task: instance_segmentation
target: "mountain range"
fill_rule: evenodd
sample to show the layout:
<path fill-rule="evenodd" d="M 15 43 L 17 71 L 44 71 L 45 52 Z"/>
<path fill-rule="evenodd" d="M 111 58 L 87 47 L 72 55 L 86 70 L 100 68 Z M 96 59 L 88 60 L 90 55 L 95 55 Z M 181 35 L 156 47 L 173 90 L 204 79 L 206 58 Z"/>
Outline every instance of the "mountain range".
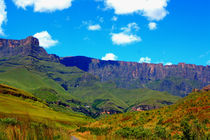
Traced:
<path fill-rule="evenodd" d="M 199 89 L 209 84 L 210 84 L 210 66 L 199 66 L 194 64 L 190 64 L 180 63 L 177 65 L 166 65 L 160 64 L 138 63 L 134 62 L 114 61 L 105 61 L 84 56 L 60 57 L 56 55 L 48 54 L 43 48 L 39 46 L 39 40 L 31 36 L 27 38 L 22 40 L 14 40 L 0 39 L 0 58 L 6 57 L 23 56 L 31 56 L 41 60 L 56 62 L 64 65 L 67 67 L 74 67 L 74 66 L 99 78 L 100 82 L 111 82 L 115 84 L 119 88 L 133 89 L 140 88 L 148 88 L 153 90 L 164 91 L 168 92 L 174 95 L 181 96 L 185 96 L 195 88 Z M 67 88 L 69 87 L 64 82 L 63 86 Z"/>
<path fill-rule="evenodd" d="M 208 139 L 209 135 L 208 131 L 209 121 L 209 97 L 210 71 L 210 66 L 200 66 L 192 64 L 179 63 L 178 65 L 168 65 L 130 62 L 116 61 L 106 61 L 82 56 L 60 57 L 54 54 L 48 54 L 46 50 L 39 45 L 39 40 L 31 36 L 22 40 L 0 39 L 0 139 L 67 139 L 71 138 L 92 139 L 120 139 L 124 138 L 133 139 L 197 139 Z M 194 92 L 189 94 L 192 90 Z"/>

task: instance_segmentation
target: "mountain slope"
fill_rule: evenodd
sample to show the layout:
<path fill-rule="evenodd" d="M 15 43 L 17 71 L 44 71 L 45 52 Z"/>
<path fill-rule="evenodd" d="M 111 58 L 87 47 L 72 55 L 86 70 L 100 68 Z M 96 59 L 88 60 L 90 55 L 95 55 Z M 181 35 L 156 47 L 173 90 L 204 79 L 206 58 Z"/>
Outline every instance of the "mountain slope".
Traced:
<path fill-rule="evenodd" d="M 73 96 L 78 98 L 82 101 L 87 103 L 94 108 L 98 110 L 101 110 L 101 112 L 112 113 L 110 114 L 121 112 L 130 111 L 135 110 L 135 109 L 140 107 L 144 110 L 148 110 L 156 108 L 159 108 L 169 104 L 173 104 L 175 102 L 179 99 L 179 97 L 171 95 L 167 93 L 160 92 L 147 89 L 136 89 L 132 90 L 124 89 L 109 87 L 105 87 L 93 86 L 95 87 L 81 88 L 80 88 L 71 93 Z"/>
<path fill-rule="evenodd" d="M 107 83 L 101 83 L 99 78 L 76 67 L 67 67 L 59 62 L 59 57 L 47 54 L 45 50 L 39 46 L 38 40 L 32 37 L 29 37 L 23 40 L 0 40 L 1 48 L 2 52 L 0 53 L 3 58 L 0 58 L 0 83 L 8 84 L 8 85 L 25 90 L 45 101 L 55 110 L 72 113 L 72 111 L 81 112 L 92 117 L 96 117 L 104 113 L 116 113 L 123 112 L 128 110 L 131 111 L 131 107 L 135 108 L 142 104 L 146 110 L 163 106 L 168 104 L 162 103 L 165 101 L 173 104 L 178 98 L 164 93 L 148 90 L 135 90 L 117 89 L 114 83 L 111 82 Z M 86 61 L 81 57 L 80 65 L 85 65 Z M 128 101 L 126 100 L 126 96 L 133 97 Z M 155 97 L 149 101 L 150 97 Z M 138 98 L 138 101 L 133 99 Z M 154 96 L 151 94 L 158 94 Z"/>
<path fill-rule="evenodd" d="M 163 64 L 152 64 L 142 63 L 144 64 L 134 62 L 112 61 L 106 61 L 85 57 L 79 56 L 74 57 L 65 57 L 60 59 L 60 62 L 66 66 L 73 67 L 71 66 L 76 66 L 81 69 L 94 75 L 99 77 L 102 82 L 111 81 L 115 83 L 117 87 L 130 89 L 133 88 L 148 88 L 161 91 L 166 91 L 175 95 L 184 96 L 188 93 L 192 91 L 193 88 L 201 88 L 209 84 L 210 84 L 210 66 L 198 66 L 190 64 L 181 63 L 177 65 L 171 65 L 163 66 Z"/>
<path fill-rule="evenodd" d="M 33 37 L 29 37 L 22 40 L 14 40 L 0 39 L 0 58 L 11 58 L 19 56 L 24 57 L 29 56 L 37 60 L 60 63 L 70 68 L 74 67 L 74 66 L 99 78 L 101 82 L 108 82 L 112 81 L 117 87 L 122 88 L 132 89 L 139 88 L 148 88 L 154 90 L 162 91 L 166 91 L 174 95 L 184 96 L 195 88 L 201 88 L 209 84 L 210 84 L 210 66 L 198 66 L 191 64 L 179 63 L 178 65 L 164 66 L 161 64 L 150 64 L 144 63 L 142 64 L 133 62 L 113 61 L 106 61 L 85 57 L 84 56 L 68 57 L 61 58 L 55 55 L 48 54 L 43 48 L 39 46 L 39 40 Z M 61 83 L 62 82 L 63 87 L 68 89 L 70 87 L 74 86 L 78 86 L 78 84 L 74 85 L 71 85 L 70 80 L 66 79 L 65 81 L 59 81 L 59 78 L 53 77 L 53 78 Z M 37 62 L 33 61 L 32 60 L 31 65 Z"/>
<path fill-rule="evenodd" d="M 68 139 L 71 135 L 71 131 L 79 126 L 86 124 L 87 122 L 92 120 L 84 116 L 73 113 L 67 115 L 67 114 L 59 112 L 54 111 L 50 108 L 43 102 L 39 99 L 35 97 L 30 93 L 11 87 L 6 85 L 0 84 L 0 139 L 44 139 L 42 138 L 49 139 L 54 139 L 57 137 L 60 139 Z"/>
<path fill-rule="evenodd" d="M 208 139 L 210 136 L 209 130 L 210 124 L 209 120 L 210 118 L 210 85 L 203 89 L 199 91 L 199 90 L 190 94 L 186 97 L 179 100 L 176 104 L 164 107 L 159 109 L 148 111 L 143 111 L 130 113 L 118 114 L 103 118 L 100 120 L 89 125 L 90 126 L 85 128 L 81 128 L 77 131 L 82 132 L 89 131 L 93 134 L 98 134 L 93 130 L 106 130 L 107 134 L 114 136 L 115 135 L 121 136 L 127 138 L 133 138 L 140 139 L 138 138 L 147 139 L 152 139 L 150 138 L 157 139 Z"/>

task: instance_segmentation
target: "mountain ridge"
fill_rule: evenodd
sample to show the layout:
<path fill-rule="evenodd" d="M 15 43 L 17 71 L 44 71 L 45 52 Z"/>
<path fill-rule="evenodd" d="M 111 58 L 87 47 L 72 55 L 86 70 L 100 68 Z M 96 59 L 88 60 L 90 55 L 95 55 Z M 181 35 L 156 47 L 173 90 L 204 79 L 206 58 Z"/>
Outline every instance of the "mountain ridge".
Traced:
<path fill-rule="evenodd" d="M 19 55 L 22 56 L 32 56 L 38 59 L 60 63 L 68 67 L 76 67 L 95 76 L 99 77 L 101 82 L 108 82 L 112 81 L 116 84 L 118 88 L 125 88 L 129 89 L 142 88 L 148 88 L 154 90 L 162 91 L 166 91 L 174 95 L 183 96 L 190 92 L 195 88 L 201 89 L 203 87 L 210 84 L 210 66 L 206 66 L 191 64 L 180 63 L 176 65 L 150 64 L 151 63 L 124 62 L 126 61 L 106 61 L 98 59 L 82 56 L 78 56 L 60 57 L 54 54 L 48 54 L 46 50 L 39 46 L 39 40 L 31 36 L 30 36 L 25 39 L 19 40 L 4 39 L 0 39 L 0 57 L 11 57 Z"/>
<path fill-rule="evenodd" d="M 19 55 L 24 56 L 32 56 L 34 57 L 43 59 L 52 61 L 59 62 L 59 58 L 57 55 L 53 54 L 48 54 L 46 50 L 42 47 L 40 47 L 38 39 L 32 36 L 30 36 L 25 39 L 18 40 L 8 39 L 1 39 L 0 37 L 0 57 L 11 57 Z"/>
<path fill-rule="evenodd" d="M 193 88 L 201 88 L 209 84 L 210 84 L 210 66 L 204 66 L 192 64 L 179 63 L 178 65 L 167 65 L 159 64 L 139 63 L 135 62 L 113 61 L 106 61 L 87 57 L 81 56 L 77 56 L 73 57 L 62 57 L 59 62 L 65 65 L 65 66 L 70 67 L 75 66 L 100 78 L 102 82 L 112 81 L 117 84 L 117 87 L 124 88 L 149 88 L 155 90 L 163 91 L 167 91 L 175 95 L 183 96 L 188 93 L 192 91 Z M 173 81 L 181 81 L 176 86 L 171 89 L 166 90 L 158 87 L 170 86 L 168 87 L 175 85 Z M 196 86 L 192 86 L 193 82 L 197 82 Z M 177 93 L 181 88 L 182 92 Z"/>

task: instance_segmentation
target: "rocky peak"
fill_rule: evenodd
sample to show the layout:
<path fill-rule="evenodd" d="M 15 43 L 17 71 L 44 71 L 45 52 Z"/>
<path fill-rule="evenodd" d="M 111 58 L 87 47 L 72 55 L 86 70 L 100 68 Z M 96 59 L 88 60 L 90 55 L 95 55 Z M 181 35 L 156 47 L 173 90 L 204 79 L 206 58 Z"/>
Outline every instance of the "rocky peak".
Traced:
<path fill-rule="evenodd" d="M 4 39 L 0 39 L 0 58 L 5 57 L 23 56 L 31 56 L 40 59 L 51 60 L 55 61 L 59 61 L 59 57 L 58 57 L 55 55 L 49 55 L 45 50 L 45 49 L 39 46 L 39 41 L 38 39 L 33 37 L 34 36 L 30 36 L 25 39 L 20 40 Z"/>
<path fill-rule="evenodd" d="M 32 36 L 31 36 L 27 37 L 27 38 L 23 40 L 23 44 L 21 45 L 27 46 L 25 45 L 39 46 L 39 40 L 36 38 Z"/>
<path fill-rule="evenodd" d="M 28 46 L 39 47 L 39 41 L 38 39 L 33 37 L 34 36 L 30 36 L 25 39 L 20 40 L 4 39 L 0 39 L 0 47 L 6 47 L 13 48 L 17 47 Z"/>

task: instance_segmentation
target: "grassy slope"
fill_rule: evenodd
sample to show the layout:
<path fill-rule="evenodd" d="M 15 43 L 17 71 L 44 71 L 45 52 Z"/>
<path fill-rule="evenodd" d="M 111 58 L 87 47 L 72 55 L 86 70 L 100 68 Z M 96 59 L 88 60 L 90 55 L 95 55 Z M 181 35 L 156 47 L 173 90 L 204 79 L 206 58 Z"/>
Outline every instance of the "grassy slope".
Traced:
<path fill-rule="evenodd" d="M 71 130 L 75 128 L 76 127 L 83 125 L 87 123 L 88 119 L 87 117 L 80 115 L 72 113 L 73 114 L 66 114 L 54 111 L 41 101 L 35 101 L 27 97 L 35 97 L 30 93 L 8 86 L 0 84 L 0 138 L 1 140 L 1 137 L 11 139 L 8 137 L 14 134 L 12 133 L 16 133 L 20 135 L 26 136 L 23 131 L 27 131 L 30 129 L 34 129 L 36 128 L 31 128 L 31 125 L 35 123 L 36 125 L 43 126 L 42 130 L 43 129 L 51 129 L 52 133 L 55 131 L 63 129 L 66 130 Z M 7 118 L 12 118 L 19 121 L 18 122 L 18 123 L 13 124 L 10 119 Z M 21 97 L 17 97 L 12 95 L 24 95 Z M 12 130 L 13 128 L 15 132 L 6 132 Z M 90 122 L 92 120 L 90 119 L 89 119 Z M 38 132 L 41 133 L 45 133 L 43 132 Z"/>
<path fill-rule="evenodd" d="M 164 105 L 159 102 L 162 101 L 174 102 L 179 98 L 168 94 L 150 90 L 146 89 L 131 90 L 123 89 L 116 89 L 113 85 L 100 83 L 98 79 L 82 71 L 75 67 L 66 67 L 58 63 L 40 60 L 30 57 L 22 57 L 24 58 L 14 57 L 16 58 L 4 59 L 0 59 L 0 83 L 4 83 L 33 93 L 35 96 L 40 98 L 48 102 L 56 102 L 59 100 L 73 107 L 77 107 L 78 105 L 66 102 L 68 100 L 73 98 L 89 105 L 93 107 L 93 113 L 98 109 L 102 111 L 105 110 L 112 110 L 122 112 L 134 105 L 142 104 L 162 106 Z M 60 106 L 58 107 L 51 105 L 54 109 L 59 110 L 64 110 Z"/>
<path fill-rule="evenodd" d="M 102 88 L 104 87 L 94 86 L 96 87 L 82 88 L 78 89 L 73 92 L 72 91 L 72 95 L 83 101 L 93 105 L 96 105 L 95 101 L 101 100 L 100 104 L 99 101 L 96 107 L 106 109 L 106 106 L 108 106 L 112 103 L 113 108 L 114 108 L 120 111 L 124 111 L 116 106 L 119 106 L 125 109 L 124 110 L 132 106 L 141 104 L 148 105 L 156 105 L 160 107 L 165 106 L 166 105 L 159 103 L 162 101 L 166 101 L 174 103 L 176 101 L 181 97 L 174 96 L 164 92 L 155 91 L 147 89 L 137 89 L 133 90 L 123 89 L 119 89 L 110 87 Z"/>
<path fill-rule="evenodd" d="M 160 103 L 157 101 L 166 101 L 174 103 L 175 102 L 180 98 L 176 96 L 173 96 L 165 92 L 161 92 L 148 89 L 136 89 L 132 90 L 122 89 L 112 89 L 111 92 L 113 91 L 113 94 L 118 98 L 122 100 L 130 106 L 134 104 L 151 104 L 151 105 L 155 104 L 160 106 L 161 107 L 164 105 Z"/>
<path fill-rule="evenodd" d="M 203 86 L 201 82 L 194 80 L 184 79 L 181 77 L 168 77 L 162 80 L 159 80 L 151 82 L 146 84 L 146 88 L 147 86 L 148 88 L 160 91 L 166 91 L 166 90 L 170 92 L 168 93 L 177 93 L 172 95 L 182 96 L 182 97 L 186 96 L 187 93 L 186 90 L 190 92 L 191 90 L 192 92 L 192 89 L 188 87 L 196 87 L 198 89 L 202 88 Z M 185 86 L 189 88 L 187 89 L 183 89 L 182 84 L 183 86 L 183 82 Z"/>
<path fill-rule="evenodd" d="M 101 129 L 108 128 L 113 128 L 107 132 L 112 135 L 118 135 L 123 136 L 129 138 L 142 138 L 142 137 L 146 139 L 151 138 L 165 138 L 182 139 L 180 138 L 187 139 L 207 139 L 210 135 L 209 131 L 210 125 L 209 118 L 210 120 L 210 91 L 200 91 L 202 92 L 197 92 L 189 94 L 190 95 L 180 100 L 175 104 L 170 106 L 162 107 L 164 108 L 148 111 L 136 112 L 120 114 L 113 115 L 102 119 L 88 126 L 91 128 L 97 128 Z"/>
<path fill-rule="evenodd" d="M 23 98 L 19 97 L 13 96 L 13 94 L 3 94 L 6 90 L 9 93 L 13 92 L 17 94 L 21 94 L 26 96 L 29 97 L 34 97 L 32 94 L 12 87 L 1 84 L 0 87 L 0 112 L 2 113 L 9 114 L 13 114 L 28 115 L 35 119 L 40 118 L 45 118 L 50 120 L 67 121 L 81 123 L 85 120 L 82 119 L 87 117 L 84 117 L 84 116 L 76 114 L 72 114 L 72 116 L 69 116 L 62 113 L 56 112 L 54 111 L 50 108 L 43 102 L 38 100 L 39 101 L 35 101 L 29 98 L 21 97 Z"/>
<path fill-rule="evenodd" d="M 65 78 L 73 81 L 73 82 L 79 77 L 80 77 L 83 72 L 80 70 L 76 68 L 67 68 L 62 65 L 58 63 L 46 61 L 38 60 L 34 58 L 30 57 L 26 57 L 20 58 L 21 57 L 16 57 L 14 58 L 4 59 L 0 59 L 0 83 L 2 83 L 19 88 L 32 93 L 37 97 L 38 97 L 48 102 L 55 102 L 60 101 L 69 105 L 74 106 L 78 106 L 75 104 L 66 102 L 66 100 L 70 100 L 74 98 L 69 93 L 69 92 L 64 89 L 59 82 L 58 82 L 53 79 L 60 78 Z M 50 104 L 54 109 L 59 110 L 65 112 L 72 112 L 71 109 L 60 106 L 52 105 Z"/>
<path fill-rule="evenodd" d="M 61 93 L 66 93 L 66 91 L 55 82 L 52 80 L 44 76 L 42 76 L 38 73 L 34 71 L 30 71 L 25 68 L 21 66 L 19 67 L 17 67 L 5 72 L 1 73 L 0 76 L 0 82 L 11 85 L 24 90 L 31 91 L 36 90 L 34 89 L 45 88 L 52 88 L 52 87 L 57 90 L 57 92 Z"/>

